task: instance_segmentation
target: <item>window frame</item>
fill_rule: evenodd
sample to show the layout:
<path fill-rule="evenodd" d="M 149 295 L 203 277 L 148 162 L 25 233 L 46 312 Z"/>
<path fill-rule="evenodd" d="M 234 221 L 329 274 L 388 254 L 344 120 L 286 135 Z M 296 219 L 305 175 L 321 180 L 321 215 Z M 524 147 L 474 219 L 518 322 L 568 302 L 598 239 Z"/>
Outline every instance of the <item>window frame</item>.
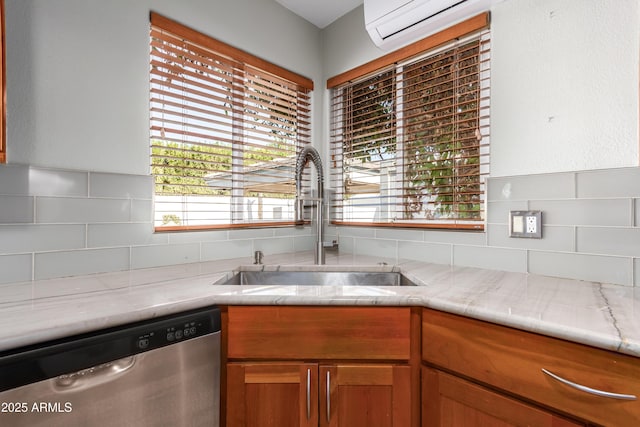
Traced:
<path fill-rule="evenodd" d="M 302 92 L 307 99 L 296 103 L 297 112 L 304 110 L 301 116 L 295 115 L 295 140 L 290 141 L 289 146 L 295 145 L 295 154 L 299 153 L 303 146 L 311 143 L 311 116 L 310 109 L 313 80 L 274 64 L 227 44 L 156 13 L 151 11 L 150 18 L 151 35 L 155 31 L 170 33 L 174 37 L 195 46 L 200 50 L 210 52 L 213 58 L 224 58 L 242 70 L 252 70 L 253 76 L 263 76 L 271 81 L 283 81 L 290 85 L 299 96 Z M 229 222 L 191 225 L 159 225 L 156 218 L 157 200 L 157 182 L 154 182 L 154 231 L 179 231 L 274 227 L 295 225 L 293 220 L 255 220 L 247 219 L 235 223 L 235 212 L 238 208 L 234 202 L 239 192 L 250 190 L 234 187 L 229 189 Z M 234 136 L 232 142 L 228 142 L 230 154 L 224 154 L 231 159 L 228 174 L 232 183 L 237 176 L 245 177 L 242 155 L 238 156 L 248 145 L 244 136 L 238 140 Z M 239 128 L 234 118 L 231 125 L 211 125 L 212 129 L 219 126 L 231 135 L 243 135 L 250 131 L 243 127 Z M 234 105 L 233 109 L 240 108 L 245 115 L 247 106 L 236 107 L 247 99 L 244 93 L 238 96 L 234 93 L 230 98 L 229 105 Z M 152 129 L 150 135 L 150 158 L 153 164 L 154 117 L 150 103 L 150 125 Z M 242 87 L 241 92 L 245 92 L 247 84 L 251 86 L 256 81 L 244 81 L 236 82 L 237 75 L 233 71 L 234 86 Z M 209 146 L 221 148 L 221 143 L 212 136 Z M 293 166 L 290 174 L 287 165 L 284 170 L 288 178 L 293 178 Z M 154 69 L 150 65 L 150 80 L 154 77 Z M 308 185 L 309 175 L 305 173 L 305 189 Z M 150 47 L 153 51 L 153 36 L 150 36 Z M 263 91 L 259 88 L 264 95 L 268 88 Z M 150 88 L 151 95 L 153 84 Z"/>
<path fill-rule="evenodd" d="M 354 86 L 360 83 L 365 84 L 368 80 L 389 71 L 394 73 L 411 63 L 434 54 L 459 40 L 478 35 L 489 28 L 490 16 L 489 12 L 485 12 L 430 36 L 355 68 L 342 73 L 327 80 L 327 89 L 334 91 Z M 380 227 L 439 229 L 458 229 L 484 231 L 486 217 L 486 198 L 483 188 L 481 192 L 482 202 L 479 219 L 471 220 L 460 219 L 442 220 L 417 220 L 393 219 L 364 221 L 337 219 L 331 220 L 334 225 Z M 337 170 L 342 168 L 343 154 L 340 138 L 335 136 L 333 132 L 342 132 L 347 128 L 342 117 L 334 121 L 342 124 L 339 129 L 331 128 L 331 146 L 332 170 L 330 174 L 337 199 L 332 202 L 334 211 L 341 211 L 342 205 L 341 194 L 353 194 L 337 187 L 343 187 L 342 171 Z M 394 112 L 396 116 L 393 121 L 399 127 L 403 119 L 400 107 L 403 88 L 398 89 L 394 88 L 394 102 L 398 110 Z M 398 179 L 404 180 L 403 169 L 404 156 L 396 156 L 396 176 L 403 177 Z M 392 193 L 387 197 L 404 198 L 407 185 L 402 185 L 394 191 L 401 191 L 400 195 Z M 478 174 L 480 182 L 484 185 L 484 180 L 488 175 L 488 164 Z M 390 209 L 401 209 L 403 202 L 388 203 Z M 397 138 L 393 147 L 401 146 L 405 142 Z M 337 106 L 331 113 L 340 116 Z M 404 135 L 400 130 L 395 138 Z M 479 121 L 484 118 L 478 116 Z M 331 117 L 330 122 L 335 120 Z M 334 97 L 332 92 L 332 103 Z"/>

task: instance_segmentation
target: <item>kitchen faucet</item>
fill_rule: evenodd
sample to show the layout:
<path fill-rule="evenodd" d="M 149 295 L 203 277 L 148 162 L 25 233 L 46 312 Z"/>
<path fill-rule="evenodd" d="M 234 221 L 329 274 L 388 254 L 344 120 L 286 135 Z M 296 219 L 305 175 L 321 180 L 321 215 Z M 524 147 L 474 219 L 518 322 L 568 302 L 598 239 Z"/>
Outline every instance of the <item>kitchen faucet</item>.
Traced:
<path fill-rule="evenodd" d="M 323 242 L 323 181 L 324 181 L 322 164 L 320 156 L 316 149 L 307 144 L 298 155 L 296 159 L 295 174 L 296 195 L 295 212 L 295 225 L 304 225 L 303 215 L 304 201 L 316 201 L 316 235 L 314 261 L 316 265 L 323 265 L 325 261 Z M 302 176 L 303 170 L 310 159 L 315 166 L 317 175 L 317 198 L 302 198 Z"/>

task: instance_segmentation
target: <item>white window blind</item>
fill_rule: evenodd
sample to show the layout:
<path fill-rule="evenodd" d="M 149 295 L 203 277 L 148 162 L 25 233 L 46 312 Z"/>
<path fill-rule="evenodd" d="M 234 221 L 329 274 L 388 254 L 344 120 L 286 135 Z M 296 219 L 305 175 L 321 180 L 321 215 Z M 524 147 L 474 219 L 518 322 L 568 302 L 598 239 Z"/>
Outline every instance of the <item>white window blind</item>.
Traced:
<path fill-rule="evenodd" d="M 489 118 L 490 42 L 488 29 L 384 67 L 336 86 L 332 89 L 331 130 L 332 187 L 336 190 L 332 204 L 336 223 L 359 225 L 483 229 L 484 221 L 484 199 L 485 179 L 489 171 Z"/>
<path fill-rule="evenodd" d="M 150 90 L 151 168 L 155 181 L 155 225 L 157 229 L 198 229 L 202 228 L 285 225 L 293 222 L 295 156 L 302 146 L 310 142 L 310 95 L 313 85 L 311 81 L 153 13 L 151 19 Z"/>

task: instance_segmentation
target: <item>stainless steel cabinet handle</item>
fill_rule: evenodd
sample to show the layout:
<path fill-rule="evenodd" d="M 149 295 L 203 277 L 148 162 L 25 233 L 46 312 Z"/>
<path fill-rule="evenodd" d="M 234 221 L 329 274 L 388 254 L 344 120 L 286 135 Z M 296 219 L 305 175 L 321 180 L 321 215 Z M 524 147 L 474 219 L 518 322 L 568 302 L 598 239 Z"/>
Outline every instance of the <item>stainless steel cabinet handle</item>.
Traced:
<path fill-rule="evenodd" d="M 331 412 L 330 407 L 330 377 L 330 373 L 331 372 L 327 371 L 326 376 L 326 414 L 328 424 L 330 421 L 330 416 Z"/>
<path fill-rule="evenodd" d="M 595 389 L 582 385 L 572 382 L 552 373 L 546 369 L 542 369 L 542 372 L 560 382 L 568 386 L 581 391 L 598 396 L 603 397 L 622 400 L 635 400 L 638 398 L 634 395 L 613 393 Z"/>
<path fill-rule="evenodd" d="M 309 368 L 307 371 L 306 392 L 306 400 L 307 420 L 311 419 L 310 418 L 310 403 L 311 405 L 310 398 L 310 377 L 311 371 Z"/>

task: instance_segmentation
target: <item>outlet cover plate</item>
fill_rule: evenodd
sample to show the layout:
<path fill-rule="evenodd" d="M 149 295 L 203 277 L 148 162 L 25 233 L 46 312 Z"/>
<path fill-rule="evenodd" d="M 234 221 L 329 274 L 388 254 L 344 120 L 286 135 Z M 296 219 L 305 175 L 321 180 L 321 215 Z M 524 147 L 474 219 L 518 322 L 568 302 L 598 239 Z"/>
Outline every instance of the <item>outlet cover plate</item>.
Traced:
<path fill-rule="evenodd" d="M 542 211 L 510 211 L 509 216 L 509 236 L 516 238 L 527 238 L 542 239 Z"/>

